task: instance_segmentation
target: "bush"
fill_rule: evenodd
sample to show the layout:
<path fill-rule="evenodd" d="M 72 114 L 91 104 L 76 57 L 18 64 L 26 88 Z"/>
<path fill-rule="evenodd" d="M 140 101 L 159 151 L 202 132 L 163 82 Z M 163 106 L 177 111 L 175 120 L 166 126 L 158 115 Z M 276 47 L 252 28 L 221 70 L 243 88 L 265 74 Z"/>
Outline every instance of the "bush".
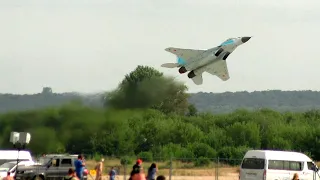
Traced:
<path fill-rule="evenodd" d="M 208 166 L 210 163 L 210 159 L 208 158 L 203 157 L 199 157 L 199 158 L 195 160 L 194 165 L 197 167 L 204 166 Z"/>
<path fill-rule="evenodd" d="M 177 158 L 182 162 L 192 162 L 192 161 L 194 157 L 194 155 L 192 151 L 188 149 L 184 148 L 183 147 L 179 153 Z"/>
<path fill-rule="evenodd" d="M 93 159 L 96 161 L 99 161 L 104 157 L 98 153 L 96 153 L 93 155 Z"/>
<path fill-rule="evenodd" d="M 193 146 L 189 147 L 193 150 L 193 153 L 197 158 L 202 157 L 215 158 L 217 154 L 218 153 L 209 146 L 209 145 L 203 143 L 199 143 L 197 142 L 191 145 Z"/>
<path fill-rule="evenodd" d="M 153 160 L 153 154 L 150 152 L 141 152 L 138 154 L 138 158 L 139 158 L 144 161 L 147 162 L 152 162 Z"/>
<path fill-rule="evenodd" d="M 132 162 L 132 159 L 126 156 L 124 158 L 123 156 L 120 160 L 121 165 L 125 165 L 132 164 L 133 160 Z"/>

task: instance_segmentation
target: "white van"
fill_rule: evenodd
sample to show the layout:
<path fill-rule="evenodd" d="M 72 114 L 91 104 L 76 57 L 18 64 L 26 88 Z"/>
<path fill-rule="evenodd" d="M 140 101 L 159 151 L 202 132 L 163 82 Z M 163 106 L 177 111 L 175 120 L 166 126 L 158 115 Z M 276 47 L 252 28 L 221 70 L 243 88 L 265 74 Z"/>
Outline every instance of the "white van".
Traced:
<path fill-rule="evenodd" d="M 18 151 L 16 150 L 0 150 L 0 165 L 1 165 L 7 162 L 13 161 L 17 161 L 18 157 Z M 19 160 L 22 161 L 22 160 L 25 161 L 32 161 L 31 153 L 29 151 L 21 150 L 19 153 Z"/>
<path fill-rule="evenodd" d="M 245 155 L 242 161 L 240 168 L 240 172 L 239 179 L 242 180 L 292 180 L 294 173 L 299 173 L 299 180 L 314 180 L 314 175 L 317 180 L 319 180 L 318 174 L 317 174 L 312 170 L 315 166 L 314 162 L 307 156 L 305 154 L 297 152 L 282 151 L 264 150 L 249 150 Z"/>

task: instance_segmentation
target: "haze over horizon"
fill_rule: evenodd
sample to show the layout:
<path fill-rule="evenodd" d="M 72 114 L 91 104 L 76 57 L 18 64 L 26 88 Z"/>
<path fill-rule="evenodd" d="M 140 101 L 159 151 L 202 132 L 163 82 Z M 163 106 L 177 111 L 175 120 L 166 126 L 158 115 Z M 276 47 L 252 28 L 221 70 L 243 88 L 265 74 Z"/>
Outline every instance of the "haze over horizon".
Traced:
<path fill-rule="evenodd" d="M 320 76 L 318 54 L 318 34 L 320 30 L 320 23 L 319 0 L 271 0 L 267 1 L 247 0 L 228 0 L 224 1 L 210 0 L 193 1 L 189 0 L 159 1 L 137 0 L 133 1 L 125 0 L 57 0 L 53 1 L 45 0 L 16 1 L 0 0 L 0 82 L 0 93 L 29 94 L 41 92 L 42 88 L 47 86 L 52 88 L 54 92 L 73 92 L 90 93 L 113 90 L 127 73 L 135 69 L 137 65 L 145 65 L 153 67 L 167 75 L 171 75 L 186 83 L 190 92 L 258 91 L 271 89 L 284 90 L 320 90 L 320 84 L 316 83 Z M 180 75 L 177 69 L 168 69 L 159 67 L 163 63 L 176 61 L 176 57 L 163 49 L 171 46 L 182 48 L 207 49 L 218 45 L 228 38 L 241 36 L 254 36 L 247 43 L 237 48 L 227 59 L 230 78 L 226 83 L 214 76 L 204 73 L 204 84 L 196 87 L 186 74 Z"/>

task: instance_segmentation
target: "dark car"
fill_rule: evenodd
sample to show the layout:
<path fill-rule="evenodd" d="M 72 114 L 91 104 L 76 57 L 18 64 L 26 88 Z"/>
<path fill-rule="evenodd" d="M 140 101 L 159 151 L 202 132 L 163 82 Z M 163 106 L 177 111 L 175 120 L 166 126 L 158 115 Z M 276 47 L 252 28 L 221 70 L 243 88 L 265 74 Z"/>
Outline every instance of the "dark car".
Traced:
<path fill-rule="evenodd" d="M 53 156 L 47 156 L 40 158 L 40 163 L 36 165 L 30 166 L 21 167 L 19 166 L 16 174 L 15 177 L 16 180 L 33 180 L 37 179 L 42 180 L 53 180 L 58 179 L 60 180 L 68 174 L 69 167 L 75 169 L 74 165 L 74 161 L 78 158 L 77 157 L 68 155 L 55 155 Z M 84 175 L 84 180 L 87 180 L 88 171 L 85 168 Z"/>

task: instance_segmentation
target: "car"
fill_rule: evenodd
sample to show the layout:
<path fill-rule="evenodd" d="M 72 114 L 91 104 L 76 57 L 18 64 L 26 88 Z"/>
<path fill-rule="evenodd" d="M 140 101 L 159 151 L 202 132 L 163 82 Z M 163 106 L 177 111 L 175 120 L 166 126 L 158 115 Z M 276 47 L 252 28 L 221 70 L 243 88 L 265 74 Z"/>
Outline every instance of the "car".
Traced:
<path fill-rule="evenodd" d="M 67 155 L 46 155 L 48 156 L 41 157 L 39 160 L 39 164 L 27 167 L 18 167 L 18 170 L 15 176 L 15 180 L 46 180 L 61 179 L 67 175 L 68 173 L 69 168 L 71 168 L 75 169 L 74 162 L 77 158 L 78 157 Z M 85 170 L 83 174 L 83 180 L 87 180 L 88 172 L 88 171 L 85 167 Z"/>
<path fill-rule="evenodd" d="M 0 179 L 1 179 L 7 176 L 7 172 L 8 172 L 12 173 L 9 175 L 12 177 L 14 177 L 17 165 L 18 162 L 18 170 L 19 168 L 19 167 L 26 166 L 30 166 L 35 164 L 35 162 L 34 161 L 24 160 L 19 162 L 15 161 L 10 161 L 5 163 L 1 165 L 0 166 Z"/>

